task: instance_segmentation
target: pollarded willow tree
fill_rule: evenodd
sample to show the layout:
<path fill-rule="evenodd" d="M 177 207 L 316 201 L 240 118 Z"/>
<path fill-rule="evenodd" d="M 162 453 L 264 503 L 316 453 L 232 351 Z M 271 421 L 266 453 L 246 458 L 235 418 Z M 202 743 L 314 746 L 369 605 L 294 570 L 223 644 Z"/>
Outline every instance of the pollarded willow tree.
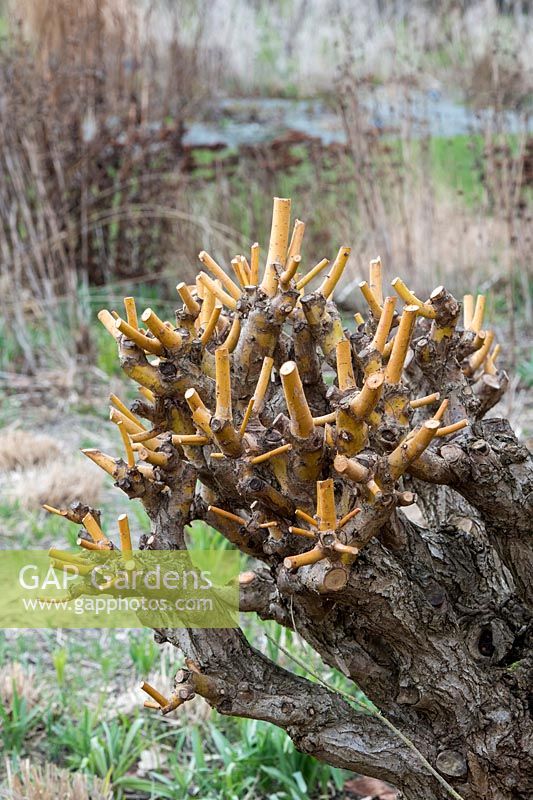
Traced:
<path fill-rule="evenodd" d="M 275 198 L 269 249 L 261 275 L 259 245 L 252 245 L 250 256 L 232 258 L 233 279 L 203 250 L 199 257 L 203 267 L 194 285 L 177 285 L 182 302 L 173 323 L 163 321 L 149 308 L 138 319 L 133 298 L 125 298 L 125 318 L 103 310 L 98 316 L 117 343 L 121 366 L 142 393 L 129 409 L 114 395 L 111 418 L 121 429 L 127 459 L 84 450 L 130 498 L 140 499 L 152 523 L 151 535 L 140 537 L 140 549 L 185 549 L 187 524 L 203 519 L 260 566 L 240 576 L 241 609 L 297 631 L 327 662 L 360 686 L 386 717 L 369 715 L 326 687 L 282 669 L 250 645 L 240 630 L 168 629 L 156 631 L 156 639 L 172 643 L 185 654 L 187 668 L 179 671 L 170 698 L 146 685 L 153 706 L 167 713 L 198 692 L 221 713 L 267 720 L 285 729 L 298 748 L 332 764 L 391 781 L 408 798 L 435 800 L 456 792 L 466 800 L 524 800 L 533 796 L 531 709 L 528 705 L 528 670 L 532 664 L 530 615 L 532 588 L 531 532 L 532 472 L 528 454 L 504 419 L 483 419 L 504 393 L 509 379 L 497 366 L 493 332 L 483 328 L 484 297 L 465 296 L 463 310 L 442 285 L 423 303 L 396 277 L 393 296 L 383 297 L 380 259 L 371 262 L 369 281 L 358 284 L 369 308 L 366 318 L 356 313 L 354 330 L 347 330 L 331 297 L 350 254 L 343 246 L 316 290 L 308 287 L 329 266 L 326 259 L 300 274 L 304 224 L 296 219 L 290 240 L 290 200 Z M 62 513 L 87 529 L 78 542 L 87 549 L 113 547 L 99 526 L 99 512 L 80 505 Z M 120 519 L 122 548 L 132 549 L 126 517 Z"/>

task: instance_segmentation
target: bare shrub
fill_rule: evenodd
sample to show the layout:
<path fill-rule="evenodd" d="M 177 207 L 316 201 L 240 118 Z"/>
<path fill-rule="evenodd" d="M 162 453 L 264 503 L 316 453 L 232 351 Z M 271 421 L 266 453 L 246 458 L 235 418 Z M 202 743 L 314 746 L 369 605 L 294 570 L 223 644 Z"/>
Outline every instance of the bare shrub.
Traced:
<path fill-rule="evenodd" d="M 112 795 L 111 791 L 102 780 L 79 773 L 71 773 L 50 763 L 40 765 L 31 763 L 29 759 L 21 761 L 16 770 L 7 762 L 7 792 L 0 791 L 0 795 L 7 800 L 64 800 L 111 800 Z"/>
<path fill-rule="evenodd" d="M 166 41 L 155 44 L 158 31 L 151 24 L 150 10 L 111 0 L 71 4 L 68 0 L 48 0 L 42 3 L 19 3 L 11 20 L 10 43 L 0 53 L 0 203 L 2 214 L 0 234 L 0 282 L 5 292 L 5 329 L 14 331 L 28 367 L 36 368 L 46 350 L 32 341 L 27 323 L 38 320 L 61 355 L 75 352 L 76 339 L 70 336 L 66 349 L 57 341 L 58 321 L 65 323 L 70 331 L 78 330 L 86 321 L 77 301 L 77 286 L 160 271 L 175 248 L 176 227 L 158 211 L 160 205 L 174 206 L 181 185 L 179 167 L 184 116 L 198 92 L 197 48 L 181 45 L 178 6 L 168 12 Z"/>
<path fill-rule="evenodd" d="M 12 429 L 0 432 L 0 471 L 10 471 L 18 469 L 27 469 L 59 458 L 61 451 L 56 442 L 52 437 L 23 430 Z"/>
<path fill-rule="evenodd" d="M 102 482 L 100 475 L 96 474 L 81 463 L 72 459 L 63 459 L 58 461 L 48 462 L 45 467 L 35 467 L 21 471 L 14 476 L 9 494 L 10 500 L 18 501 L 21 506 L 30 510 L 35 510 L 46 504 L 61 508 L 67 507 L 78 498 L 81 489 L 90 505 L 96 504 L 100 493 Z"/>
<path fill-rule="evenodd" d="M 3 667 L 0 677 L 0 702 L 9 714 L 11 710 L 14 695 L 25 701 L 28 710 L 35 706 L 40 701 L 41 695 L 41 688 L 37 681 L 34 669 L 30 667 L 24 667 L 18 662 L 12 662 Z"/>

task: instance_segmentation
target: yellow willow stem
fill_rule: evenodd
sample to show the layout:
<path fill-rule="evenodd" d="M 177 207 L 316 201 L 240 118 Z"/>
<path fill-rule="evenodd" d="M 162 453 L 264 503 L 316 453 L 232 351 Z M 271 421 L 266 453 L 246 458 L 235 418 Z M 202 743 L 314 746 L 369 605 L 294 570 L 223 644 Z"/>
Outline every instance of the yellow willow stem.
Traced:
<path fill-rule="evenodd" d="M 334 530 L 336 527 L 336 513 L 334 491 L 334 483 L 332 478 L 321 481 L 317 481 L 317 515 L 319 523 L 319 530 L 323 531 L 328 530 Z"/>
<path fill-rule="evenodd" d="M 291 201 L 287 198 L 282 198 L 274 197 L 271 231 L 265 271 L 261 284 L 261 288 L 267 296 L 274 296 L 277 290 L 277 276 L 275 271 L 274 264 L 278 264 L 283 268 L 286 262 L 289 238 L 289 231 L 291 207 Z"/>
<path fill-rule="evenodd" d="M 418 313 L 427 318 L 431 319 L 435 319 L 436 315 L 435 309 L 429 304 L 423 302 L 410 291 L 400 277 L 396 277 L 391 283 L 391 285 L 404 302 L 410 305 L 414 305 L 418 308 Z"/>
<path fill-rule="evenodd" d="M 118 522 L 120 541 L 120 548 L 123 554 L 127 555 L 131 555 L 132 551 L 132 544 L 128 516 L 125 514 L 121 514 L 118 518 Z"/>
<path fill-rule="evenodd" d="M 139 329 L 138 320 L 135 299 L 132 297 L 124 297 L 124 303 L 125 309 L 127 322 L 134 328 Z"/>
<path fill-rule="evenodd" d="M 394 316 L 396 301 L 396 297 L 387 297 L 384 302 L 382 310 L 373 340 L 372 341 L 372 347 L 383 355 L 384 350 L 391 327 Z"/>
<path fill-rule="evenodd" d="M 351 249 L 347 247 L 341 247 L 338 252 L 334 262 L 328 275 L 320 286 L 318 290 L 326 299 L 330 298 L 345 269 L 347 261 L 350 255 Z"/>
<path fill-rule="evenodd" d="M 216 397 L 216 404 L 215 417 L 226 420 L 232 420 L 231 372 L 230 369 L 230 358 L 228 349 L 225 347 L 220 347 L 215 350 Z"/>
<path fill-rule="evenodd" d="M 306 438 L 310 436 L 314 429 L 313 418 L 306 399 L 296 362 L 290 361 L 283 364 L 279 372 L 291 422 L 291 431 L 295 437 Z"/>
<path fill-rule="evenodd" d="M 339 390 L 344 391 L 355 388 L 356 384 L 353 368 L 351 343 L 348 339 L 344 339 L 336 344 L 336 355 L 338 382 Z"/>
<path fill-rule="evenodd" d="M 376 258 L 371 260 L 369 266 L 369 285 L 371 290 L 379 305 L 383 305 L 382 275 L 382 266 L 381 259 L 379 256 Z"/>
<path fill-rule="evenodd" d="M 198 257 L 207 270 L 216 278 L 220 281 L 232 298 L 238 300 L 241 295 L 241 291 L 239 288 L 213 258 L 205 251 L 201 251 Z"/>
<path fill-rule="evenodd" d="M 402 313 L 389 360 L 387 364 L 385 375 L 386 381 L 391 384 L 395 384 L 399 383 L 402 374 L 403 366 L 416 320 L 418 308 L 415 304 L 405 306 Z"/>
<path fill-rule="evenodd" d="M 294 224 L 293 230 L 287 254 L 287 262 L 293 257 L 301 255 L 301 249 L 305 228 L 305 223 L 297 218 Z"/>
<path fill-rule="evenodd" d="M 297 282 L 296 287 L 299 292 L 318 275 L 329 264 L 329 260 L 326 258 L 324 258 L 304 276 Z"/>
<path fill-rule="evenodd" d="M 187 310 L 193 317 L 197 317 L 200 312 L 200 305 L 194 298 L 188 286 L 183 282 L 181 282 L 175 287 L 183 303 Z"/>
<path fill-rule="evenodd" d="M 150 307 L 142 313 L 141 319 L 143 322 L 154 335 L 166 348 L 173 349 L 179 349 L 182 344 L 182 338 L 180 334 L 171 327 L 165 324 Z"/>
<path fill-rule="evenodd" d="M 259 276 L 259 268 L 260 246 L 256 241 L 251 247 L 250 268 L 250 284 L 254 286 L 258 286 Z"/>
<path fill-rule="evenodd" d="M 465 294 L 463 297 L 463 325 L 465 330 L 468 330 L 470 327 L 474 312 L 474 299 L 472 294 Z"/>
<path fill-rule="evenodd" d="M 220 302 L 231 310 L 235 310 L 237 306 L 236 300 L 229 294 L 228 294 L 214 281 L 204 272 L 199 272 L 198 279 L 202 285 L 210 291 L 214 296 L 218 298 Z M 212 310 L 211 308 L 209 315 L 210 316 Z"/>
<path fill-rule="evenodd" d="M 374 294 L 366 281 L 359 282 L 359 288 L 365 299 L 374 318 L 379 320 L 382 311 L 381 307 L 376 298 Z"/>

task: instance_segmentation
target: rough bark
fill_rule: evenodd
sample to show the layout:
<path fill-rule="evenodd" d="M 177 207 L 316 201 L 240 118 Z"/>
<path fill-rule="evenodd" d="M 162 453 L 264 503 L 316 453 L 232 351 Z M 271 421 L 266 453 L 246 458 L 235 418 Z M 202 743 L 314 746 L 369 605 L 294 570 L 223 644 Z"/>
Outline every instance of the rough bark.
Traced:
<path fill-rule="evenodd" d="M 256 561 L 254 569 L 242 578 L 241 609 L 293 629 L 331 665 L 353 680 L 465 800 L 525 800 L 533 795 L 531 702 L 532 634 L 531 630 L 533 470 L 530 455 L 503 419 L 481 419 L 499 399 L 508 381 L 483 352 L 484 332 L 472 322 L 458 330 L 459 303 L 440 286 L 425 303 L 410 304 L 402 315 L 390 313 L 395 343 L 384 347 L 376 314 L 385 307 L 377 289 L 369 318 L 352 334 L 344 330 L 329 292 L 340 263 L 336 261 L 321 289 L 300 298 L 294 279 L 272 288 L 285 265 L 269 264 L 269 292 L 247 287 L 228 305 L 210 342 L 199 343 L 203 325 L 181 309 L 176 319 L 183 346 L 150 364 L 140 344 L 117 335 L 124 370 L 155 396 L 133 407 L 155 427 L 156 451 L 167 455 L 164 467 L 141 461 L 129 469 L 118 459 L 111 470 L 119 487 L 144 504 L 152 522 L 152 533 L 140 545 L 154 550 L 186 548 L 186 525 L 196 519 L 205 520 Z M 320 685 L 287 672 L 250 645 L 240 630 L 164 630 L 155 635 L 182 650 L 189 666 L 177 679 L 202 695 L 222 713 L 267 720 L 285 729 L 299 748 L 327 762 L 393 782 L 409 800 L 444 798 L 448 792 L 390 727 Z M 214 367 L 213 350 L 225 344 L 232 350 L 233 419 L 218 417 L 214 409 L 220 378 Z M 294 358 L 302 378 L 281 384 L 279 370 L 259 388 L 264 373 Z M 449 404 L 435 415 L 437 406 L 409 402 L 437 391 Z M 187 409 L 185 390 L 196 387 L 207 411 Z M 321 560 L 297 567 L 293 558 L 314 548 Z M 464 420 L 469 424 L 440 438 L 437 429 Z M 253 396 L 257 399 L 244 433 L 237 433 Z M 321 370 L 335 370 L 335 384 L 326 389 Z M 257 456 L 285 445 L 282 453 L 256 462 Z M 315 541 L 291 531 L 305 525 Z M 189 435 L 205 437 L 203 445 L 186 443 Z M 238 519 L 222 518 L 215 508 L 230 510 Z M 405 507 L 417 502 L 417 524 Z M 316 516 L 316 528 L 301 520 Z M 385 377 L 365 384 L 375 372 Z M 198 308 L 207 300 L 198 292 Z"/>

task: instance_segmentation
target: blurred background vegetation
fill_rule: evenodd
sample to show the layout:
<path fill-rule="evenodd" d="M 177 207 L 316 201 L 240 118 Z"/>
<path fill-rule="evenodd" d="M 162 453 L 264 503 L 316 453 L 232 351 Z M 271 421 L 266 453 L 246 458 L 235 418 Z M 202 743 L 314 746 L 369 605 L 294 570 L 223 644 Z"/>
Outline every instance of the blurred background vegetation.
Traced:
<path fill-rule="evenodd" d="M 0 501 L 0 547 L 45 546 L 76 536 L 42 514 L 41 502 L 59 504 L 86 495 L 112 520 L 126 507 L 73 452 L 78 447 L 117 447 L 118 437 L 105 424 L 104 395 L 110 389 L 126 399 L 132 390 L 120 379 L 114 343 L 95 320 L 100 307 L 117 308 L 126 294 L 168 316 L 176 305 L 175 283 L 195 276 L 199 249 L 206 248 L 223 264 L 254 241 L 266 242 L 273 195 L 292 197 L 296 215 L 307 223 L 303 255 L 309 266 L 346 243 L 353 251 L 339 297 L 345 311 L 362 310 L 357 286 L 370 258 L 380 254 L 390 280 L 399 273 L 420 296 L 441 282 L 456 293 L 483 291 L 489 295 L 489 315 L 504 349 L 502 359 L 515 370 L 501 410 L 526 438 L 531 436 L 531 404 L 526 391 L 533 384 L 531 254 L 533 28 L 528 0 L 189 0 L 3 0 L 0 5 L 0 472 L 5 490 Z M 83 635 L 64 632 L 4 633 L 0 641 L 0 737 L 3 743 L 0 777 L 8 797 L 158 797 L 245 798 L 357 797 L 341 773 L 296 753 L 282 732 L 255 722 L 221 720 L 198 702 L 192 713 L 161 723 L 138 711 L 137 673 L 163 683 L 175 667 L 173 654 L 155 647 L 148 632 Z M 225 544 L 214 532 L 196 527 L 190 535 L 200 547 Z M 273 648 L 262 623 L 249 620 L 247 629 L 258 647 Z M 288 649 L 305 647 L 297 637 L 277 632 Z M 130 508 L 139 532 L 148 529 L 146 517 Z M 281 651 L 269 653 L 293 670 Z M 317 664 L 330 681 L 343 680 Z"/>

